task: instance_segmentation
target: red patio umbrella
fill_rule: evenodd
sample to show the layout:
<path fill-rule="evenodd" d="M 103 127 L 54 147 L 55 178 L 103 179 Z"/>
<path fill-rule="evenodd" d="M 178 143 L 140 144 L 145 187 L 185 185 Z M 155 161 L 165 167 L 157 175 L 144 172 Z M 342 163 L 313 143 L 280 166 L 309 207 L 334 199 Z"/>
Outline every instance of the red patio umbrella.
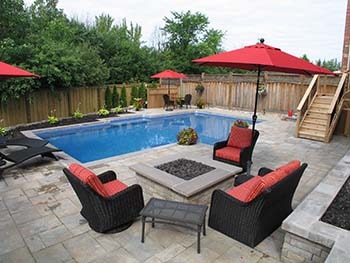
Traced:
<path fill-rule="evenodd" d="M 252 131 L 254 131 L 257 117 L 256 113 L 258 96 L 259 80 L 261 71 L 271 71 L 289 73 L 309 75 L 316 74 L 325 74 L 334 75 L 334 73 L 324 68 L 318 66 L 284 52 L 277 48 L 264 44 L 264 39 L 260 39 L 260 43 L 242 48 L 222 53 L 193 60 L 196 63 L 205 66 L 215 66 L 235 68 L 254 71 L 258 71 L 257 78 L 254 111 L 252 118 Z"/>
<path fill-rule="evenodd" d="M 0 61 L 0 78 L 4 79 L 18 77 L 40 77 L 40 76 L 27 71 L 22 69 L 8 64 Z"/>
<path fill-rule="evenodd" d="M 167 69 L 159 73 L 152 75 L 151 78 L 168 79 L 168 94 L 170 97 L 170 79 L 178 79 L 187 78 L 187 76 L 185 74 L 179 73 L 175 71 Z"/>

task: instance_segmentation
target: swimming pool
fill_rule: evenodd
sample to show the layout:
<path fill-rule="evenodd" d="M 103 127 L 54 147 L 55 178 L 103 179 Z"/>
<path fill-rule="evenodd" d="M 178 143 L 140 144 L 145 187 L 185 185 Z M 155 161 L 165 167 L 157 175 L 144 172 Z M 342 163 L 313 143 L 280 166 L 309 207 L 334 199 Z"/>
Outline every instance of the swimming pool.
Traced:
<path fill-rule="evenodd" d="M 60 128 L 52 130 L 40 131 L 34 133 L 40 137 L 47 140 L 53 145 L 59 148 L 69 155 L 83 163 L 94 161 L 110 157 L 152 148 L 177 142 L 176 137 L 177 133 L 183 128 L 192 127 L 197 131 L 199 138 L 199 142 L 211 145 L 218 141 L 226 139 L 232 124 L 238 118 L 215 114 L 191 112 L 193 113 L 174 114 L 172 115 L 120 118 L 107 122 L 74 127 Z"/>

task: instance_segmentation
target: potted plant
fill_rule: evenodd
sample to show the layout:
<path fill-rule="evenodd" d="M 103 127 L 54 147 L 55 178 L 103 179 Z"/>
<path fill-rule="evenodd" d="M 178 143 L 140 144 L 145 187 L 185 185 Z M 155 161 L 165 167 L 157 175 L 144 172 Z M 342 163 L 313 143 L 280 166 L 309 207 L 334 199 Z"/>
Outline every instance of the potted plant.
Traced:
<path fill-rule="evenodd" d="M 199 96 L 201 96 L 203 94 L 204 90 L 204 86 L 202 84 L 198 84 L 195 88 L 196 91 Z"/>
<path fill-rule="evenodd" d="M 240 119 L 236 120 L 233 124 L 233 126 L 239 127 L 242 128 L 249 128 L 249 123 L 246 121 Z"/>
<path fill-rule="evenodd" d="M 267 90 L 265 85 L 264 84 L 260 84 L 262 85 L 259 85 L 258 91 L 258 95 L 262 96 L 266 96 L 267 94 Z"/>
<path fill-rule="evenodd" d="M 203 109 L 205 104 L 205 101 L 201 98 L 199 98 L 196 103 L 196 105 L 199 109 Z"/>
<path fill-rule="evenodd" d="M 183 145 L 189 145 L 196 144 L 196 143 L 198 139 L 198 135 L 196 131 L 192 128 L 184 128 L 184 129 L 180 131 L 177 135 L 177 138 L 178 144 Z"/>

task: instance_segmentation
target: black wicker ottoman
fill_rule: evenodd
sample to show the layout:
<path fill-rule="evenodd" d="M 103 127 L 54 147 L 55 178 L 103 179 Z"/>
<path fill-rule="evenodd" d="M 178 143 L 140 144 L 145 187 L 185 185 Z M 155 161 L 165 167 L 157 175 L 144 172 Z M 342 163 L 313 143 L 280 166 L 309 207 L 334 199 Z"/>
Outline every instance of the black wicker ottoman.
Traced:
<path fill-rule="evenodd" d="M 205 220 L 206 212 L 208 208 L 206 205 L 201 205 L 178 202 L 159 199 L 155 198 L 151 198 L 145 207 L 141 210 L 140 214 L 142 217 L 142 233 L 141 242 L 144 243 L 145 222 L 152 223 L 152 227 L 155 227 L 155 223 L 163 223 L 175 225 L 183 227 L 188 228 L 197 232 L 197 252 L 200 253 L 200 237 L 203 227 L 203 235 L 206 235 L 205 224 Z M 148 217 L 152 218 L 149 220 L 145 219 Z M 194 225 L 193 227 L 190 225 Z"/>

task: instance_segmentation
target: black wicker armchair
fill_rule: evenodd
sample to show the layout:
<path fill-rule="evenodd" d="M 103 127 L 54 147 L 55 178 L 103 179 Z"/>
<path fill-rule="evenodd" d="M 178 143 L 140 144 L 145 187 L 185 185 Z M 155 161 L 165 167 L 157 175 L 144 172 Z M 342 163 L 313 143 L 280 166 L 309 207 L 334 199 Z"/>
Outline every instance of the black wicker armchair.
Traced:
<path fill-rule="evenodd" d="M 247 170 L 247 165 L 249 160 L 251 160 L 253 151 L 257 140 L 259 136 L 259 131 L 255 129 L 252 143 L 248 146 L 240 148 L 234 147 L 230 147 L 228 144 L 231 134 L 231 132 L 228 137 L 225 141 L 216 142 L 214 145 L 213 150 L 213 159 L 216 160 L 242 167 L 243 171 L 243 172 Z M 218 154 L 218 150 L 226 152 L 224 156 Z M 249 129 L 243 129 L 245 130 L 252 131 Z"/>
<path fill-rule="evenodd" d="M 81 215 L 88 221 L 90 227 L 97 232 L 103 233 L 106 232 L 118 232 L 123 230 L 130 226 L 139 215 L 139 213 L 144 206 L 144 200 L 141 186 L 136 184 L 126 188 L 109 197 L 102 196 L 93 189 L 92 189 L 90 185 L 82 181 L 68 169 L 64 168 L 63 170 L 76 193 L 82 205 Z M 97 176 L 99 180 L 103 185 L 116 180 L 116 174 L 112 171 L 107 171 Z"/>
<path fill-rule="evenodd" d="M 280 226 L 283 221 L 292 211 L 291 205 L 293 196 L 300 179 L 307 165 L 304 163 L 297 169 L 270 187 L 265 190 L 251 201 L 246 203 L 241 201 L 221 190 L 215 190 L 212 195 L 208 226 L 226 235 L 253 248 L 268 236 Z M 270 171 L 269 169 L 263 168 L 259 170 L 259 175 L 261 176 Z"/>

